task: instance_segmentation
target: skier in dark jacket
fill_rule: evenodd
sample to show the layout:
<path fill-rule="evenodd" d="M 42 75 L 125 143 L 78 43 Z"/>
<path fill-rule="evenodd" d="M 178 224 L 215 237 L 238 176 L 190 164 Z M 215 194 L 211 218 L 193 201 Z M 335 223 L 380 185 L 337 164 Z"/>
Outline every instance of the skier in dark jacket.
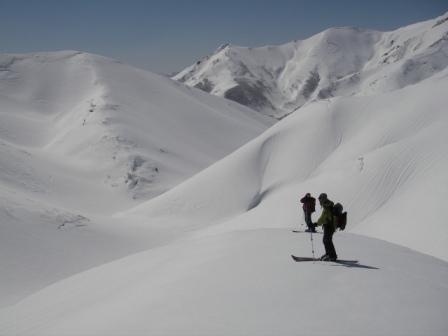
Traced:
<path fill-rule="evenodd" d="M 325 249 L 325 254 L 321 258 L 321 260 L 326 261 L 337 261 L 337 256 L 334 245 L 332 240 L 335 229 L 333 214 L 333 207 L 334 203 L 328 199 L 326 194 L 322 193 L 319 197 L 319 201 L 321 206 L 323 207 L 323 211 L 316 225 L 322 225 L 324 233 L 323 236 L 323 242 Z"/>
<path fill-rule="evenodd" d="M 305 232 L 316 232 L 315 227 L 312 221 L 311 216 L 314 211 L 315 213 L 315 206 L 316 200 L 309 194 L 311 193 L 307 193 L 299 202 L 303 203 L 303 208 L 302 206 L 304 212 L 305 222 L 308 228 Z"/>

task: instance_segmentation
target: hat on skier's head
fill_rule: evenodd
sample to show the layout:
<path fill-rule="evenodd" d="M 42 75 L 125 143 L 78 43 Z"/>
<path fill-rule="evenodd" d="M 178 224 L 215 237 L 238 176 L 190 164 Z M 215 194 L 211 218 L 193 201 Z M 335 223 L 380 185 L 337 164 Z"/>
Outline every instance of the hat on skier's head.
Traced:
<path fill-rule="evenodd" d="M 321 193 L 318 198 L 320 200 L 326 200 L 327 198 L 327 194 L 325 193 Z"/>

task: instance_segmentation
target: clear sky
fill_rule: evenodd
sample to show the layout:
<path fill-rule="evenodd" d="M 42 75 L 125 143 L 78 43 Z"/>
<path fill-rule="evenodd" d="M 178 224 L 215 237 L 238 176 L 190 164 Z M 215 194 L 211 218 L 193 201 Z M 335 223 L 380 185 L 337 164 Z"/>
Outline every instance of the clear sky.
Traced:
<path fill-rule="evenodd" d="M 27 0 L 0 1 L 0 52 L 9 53 L 62 50 L 66 49 L 87 51 L 118 59 L 145 69 L 160 73 L 167 73 L 180 70 L 213 51 L 223 43 L 250 46 L 285 43 L 295 39 L 304 39 L 330 27 L 355 26 L 385 31 L 438 16 L 448 11 L 448 0 L 265 0 L 120 0 Z"/>

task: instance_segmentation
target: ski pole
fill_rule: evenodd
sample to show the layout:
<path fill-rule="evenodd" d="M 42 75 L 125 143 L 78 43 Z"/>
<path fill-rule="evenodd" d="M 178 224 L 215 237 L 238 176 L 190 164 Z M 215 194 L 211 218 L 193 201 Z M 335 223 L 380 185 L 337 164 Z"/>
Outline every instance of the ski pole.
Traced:
<path fill-rule="evenodd" d="M 302 228 L 303 227 L 305 220 L 305 214 L 303 211 L 303 222 L 301 224 Z"/>
<path fill-rule="evenodd" d="M 312 231 L 310 231 L 310 237 L 312 250 L 313 260 L 313 264 L 315 261 L 315 253 L 314 249 L 313 236 Z"/>

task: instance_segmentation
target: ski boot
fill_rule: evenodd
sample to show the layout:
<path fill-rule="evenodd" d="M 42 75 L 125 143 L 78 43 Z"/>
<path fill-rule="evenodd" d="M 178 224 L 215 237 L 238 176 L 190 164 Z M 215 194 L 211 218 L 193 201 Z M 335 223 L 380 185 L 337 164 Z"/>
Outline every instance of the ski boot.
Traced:
<path fill-rule="evenodd" d="M 330 257 L 326 254 L 325 254 L 321 256 L 320 259 L 322 261 L 329 261 L 330 259 Z"/>
<path fill-rule="evenodd" d="M 328 260 L 333 262 L 337 261 L 337 256 L 332 256 L 331 258 L 330 256 Z"/>

